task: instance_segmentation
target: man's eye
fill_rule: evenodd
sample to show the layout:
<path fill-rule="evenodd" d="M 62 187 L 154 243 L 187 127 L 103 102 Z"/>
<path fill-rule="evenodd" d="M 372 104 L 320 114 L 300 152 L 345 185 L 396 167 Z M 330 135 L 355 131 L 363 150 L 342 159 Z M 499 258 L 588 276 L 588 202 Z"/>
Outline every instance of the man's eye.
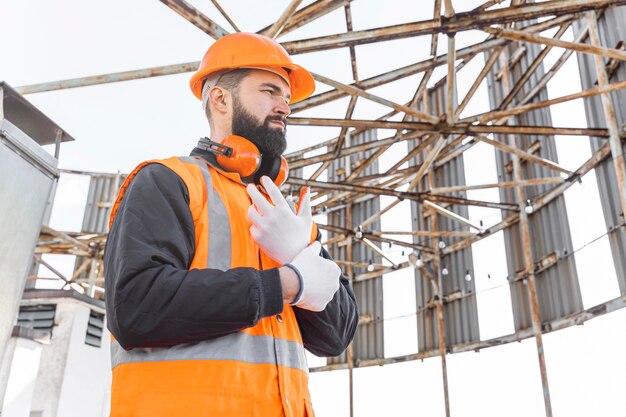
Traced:
<path fill-rule="evenodd" d="M 271 90 L 262 90 L 262 92 L 267 92 L 271 94 L 273 94 L 273 91 Z"/>

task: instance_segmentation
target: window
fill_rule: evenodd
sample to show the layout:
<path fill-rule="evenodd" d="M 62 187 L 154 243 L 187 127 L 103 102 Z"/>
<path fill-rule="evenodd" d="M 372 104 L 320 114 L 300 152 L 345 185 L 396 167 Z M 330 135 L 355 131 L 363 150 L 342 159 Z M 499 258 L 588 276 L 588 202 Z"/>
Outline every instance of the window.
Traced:
<path fill-rule="evenodd" d="M 104 315 L 93 311 L 91 311 L 90 314 L 87 329 L 85 343 L 92 346 L 97 347 L 101 347 L 101 342 L 103 331 Z"/>
<path fill-rule="evenodd" d="M 55 310 L 56 312 L 56 305 L 36 305 L 34 306 L 22 306 L 19 311 L 17 323 L 20 326 L 49 332 L 51 335 L 54 324 Z"/>

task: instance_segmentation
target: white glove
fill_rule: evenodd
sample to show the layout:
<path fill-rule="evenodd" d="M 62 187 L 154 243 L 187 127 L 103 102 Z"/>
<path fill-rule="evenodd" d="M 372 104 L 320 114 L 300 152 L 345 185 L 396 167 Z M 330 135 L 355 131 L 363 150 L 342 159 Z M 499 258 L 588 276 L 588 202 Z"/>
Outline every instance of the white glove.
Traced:
<path fill-rule="evenodd" d="M 319 256 L 321 245 L 317 240 L 299 253 L 290 264 L 284 265 L 291 268 L 299 275 L 301 287 L 299 294 L 292 303 L 300 308 L 317 312 L 322 311 L 332 299 L 340 284 L 340 279 L 341 269 L 336 263 L 328 259 Z"/>
<path fill-rule="evenodd" d="M 312 225 L 309 191 L 307 190 L 301 198 L 298 213 L 294 213 L 277 186 L 267 176 L 263 176 L 261 181 L 274 205 L 272 205 L 252 183 L 247 186 L 247 191 L 253 203 L 248 210 L 248 217 L 252 223 L 250 230 L 252 237 L 263 251 L 270 257 L 282 265 L 289 262 L 309 244 Z"/>

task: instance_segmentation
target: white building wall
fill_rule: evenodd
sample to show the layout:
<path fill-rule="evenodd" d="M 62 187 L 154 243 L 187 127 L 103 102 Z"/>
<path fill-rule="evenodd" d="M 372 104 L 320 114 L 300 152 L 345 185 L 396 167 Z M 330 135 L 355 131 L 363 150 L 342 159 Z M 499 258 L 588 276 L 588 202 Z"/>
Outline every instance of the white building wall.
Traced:
<path fill-rule="evenodd" d="M 109 404 L 109 393 L 111 381 L 110 348 L 110 337 L 105 324 L 100 348 L 85 344 L 88 322 L 91 309 L 83 304 L 76 304 L 74 312 L 74 318 L 71 332 L 58 408 L 57 416 L 68 417 L 100 417 L 108 414 Z"/>
<path fill-rule="evenodd" d="M 54 325 L 49 345 L 44 347 L 41 356 L 41 364 L 37 378 L 37 383 L 35 387 L 35 395 L 33 399 L 32 411 L 37 415 L 44 417 L 56 417 L 63 378 L 73 320 L 74 306 L 70 303 L 57 303 L 57 300 L 43 300 L 42 304 L 57 304 L 56 311 L 54 317 Z"/>
<path fill-rule="evenodd" d="M 100 347 L 85 344 L 90 314 L 93 311 L 104 315 L 104 307 L 101 302 L 59 290 L 59 295 L 44 292 L 40 294 L 32 293 L 23 299 L 23 305 L 56 305 L 53 328 L 50 339 L 43 342 L 37 337 L 47 336 L 47 332 L 40 330 L 28 331 L 33 333 L 32 338 L 12 337 L 7 345 L 7 349 L 0 366 L 0 417 L 100 417 L 109 416 L 110 402 L 111 368 L 110 363 L 110 335 L 104 322 Z"/>
<path fill-rule="evenodd" d="M 85 340 L 90 311 L 92 309 L 103 314 L 103 309 L 85 303 L 70 297 L 64 298 L 30 300 L 40 304 L 56 303 L 55 323 L 50 344 L 44 346 L 31 409 L 34 414 L 41 417 L 99 417 L 108 415 L 110 383 L 111 379 L 110 360 L 110 337 L 105 325 L 103 331 L 102 344 L 100 348 L 85 344 Z"/>
<path fill-rule="evenodd" d="M 37 377 L 36 388 L 31 410 L 36 415 L 43 417 L 56 417 L 66 361 L 72 327 L 75 305 L 70 302 L 60 302 L 56 299 L 52 300 L 37 300 L 41 304 L 57 304 L 56 309 L 53 329 L 50 344 L 43 348 L 41 358 L 41 365 Z"/>
<path fill-rule="evenodd" d="M 19 337 L 12 337 L 6 345 L 5 354 L 3 364 L 3 373 L 7 373 L 6 378 L 2 378 L 3 381 L 7 381 L 6 390 L 4 393 L 4 399 L 1 401 L 0 412 L 1 417 L 29 417 L 31 414 L 31 406 L 42 350 L 42 346 L 39 342 Z"/>

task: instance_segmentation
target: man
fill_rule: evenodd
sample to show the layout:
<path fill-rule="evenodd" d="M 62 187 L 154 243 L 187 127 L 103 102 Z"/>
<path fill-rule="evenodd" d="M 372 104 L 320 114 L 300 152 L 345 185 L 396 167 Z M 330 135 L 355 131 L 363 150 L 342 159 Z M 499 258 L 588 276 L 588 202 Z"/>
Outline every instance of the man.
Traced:
<path fill-rule="evenodd" d="M 203 138 L 189 156 L 143 162 L 128 176 L 112 209 L 111 227 L 105 252 L 106 300 L 108 326 L 112 335 L 112 416 L 313 416 L 304 348 L 319 356 L 341 355 L 351 341 L 359 321 L 353 290 L 319 242 L 321 235 L 312 221 L 308 190 L 301 194 L 298 208 L 293 210 L 277 188 L 286 176 L 285 135 L 289 104 L 312 95 L 315 82 L 306 70 L 293 63 L 284 49 L 275 41 L 259 35 L 238 32 L 214 42 L 191 81 L 192 92 L 201 99 L 210 124 L 211 140 Z"/>

